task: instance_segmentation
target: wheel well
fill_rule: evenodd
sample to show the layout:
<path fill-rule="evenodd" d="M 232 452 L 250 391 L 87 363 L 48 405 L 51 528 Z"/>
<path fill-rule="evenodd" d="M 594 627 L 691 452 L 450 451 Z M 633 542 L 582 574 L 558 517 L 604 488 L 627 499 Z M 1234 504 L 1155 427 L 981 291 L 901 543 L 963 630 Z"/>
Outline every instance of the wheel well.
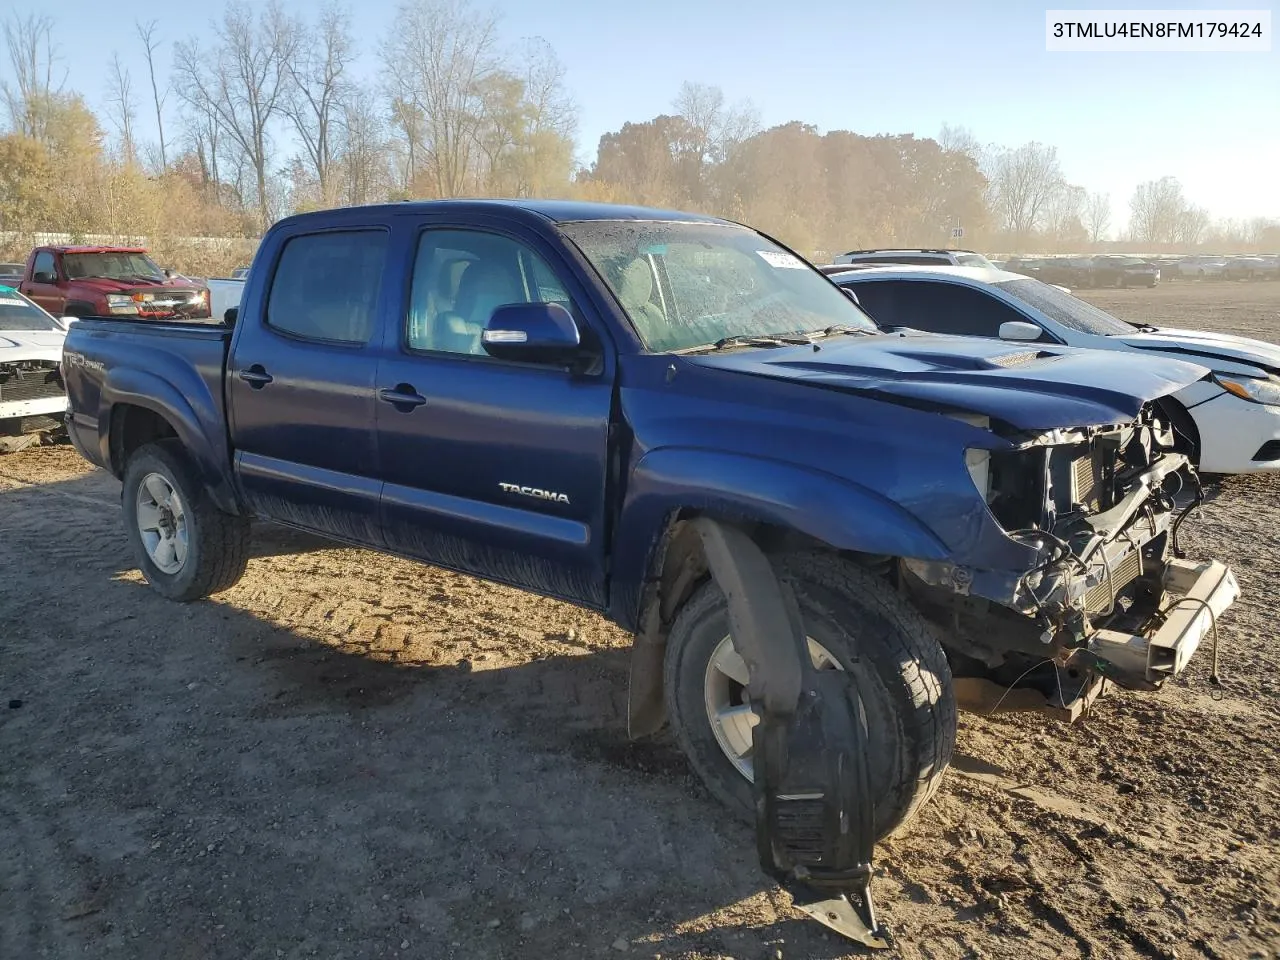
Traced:
<path fill-rule="evenodd" d="M 665 720 L 665 710 L 662 701 L 662 675 L 667 635 L 676 615 L 695 590 L 711 577 L 701 538 L 689 521 L 702 514 L 695 510 L 682 510 L 670 515 L 651 560 L 638 618 L 639 634 L 632 653 L 629 713 L 629 727 L 633 737 L 656 732 Z M 732 520 L 745 528 L 749 536 L 768 554 L 821 552 L 852 560 L 878 574 L 891 576 L 896 567 L 891 558 L 838 550 L 822 540 L 781 526 L 732 518 L 721 518 Z"/>
<path fill-rule="evenodd" d="M 110 447 L 112 472 L 118 477 L 123 476 L 128 460 L 137 449 L 146 444 L 162 439 L 177 437 L 176 432 L 170 423 L 161 415 L 151 410 L 131 404 L 118 404 L 112 410 L 110 428 Z"/>
<path fill-rule="evenodd" d="M 1156 409 L 1169 420 L 1174 430 L 1176 449 L 1187 454 L 1193 465 L 1198 467 L 1201 447 L 1201 440 L 1196 423 L 1186 408 L 1178 401 L 1170 397 L 1164 397 L 1155 402 Z"/>

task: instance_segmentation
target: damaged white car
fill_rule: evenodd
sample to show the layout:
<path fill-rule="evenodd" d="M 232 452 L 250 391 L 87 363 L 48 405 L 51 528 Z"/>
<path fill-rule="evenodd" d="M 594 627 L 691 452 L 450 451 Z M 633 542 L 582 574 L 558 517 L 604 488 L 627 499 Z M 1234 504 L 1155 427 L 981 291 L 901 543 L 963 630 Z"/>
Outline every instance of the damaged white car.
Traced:
<path fill-rule="evenodd" d="M 61 371 L 62 352 L 66 331 L 63 325 L 13 288 L 0 285 L 0 453 L 15 452 L 40 441 L 41 437 L 61 430 L 66 407 L 66 396 Z"/>

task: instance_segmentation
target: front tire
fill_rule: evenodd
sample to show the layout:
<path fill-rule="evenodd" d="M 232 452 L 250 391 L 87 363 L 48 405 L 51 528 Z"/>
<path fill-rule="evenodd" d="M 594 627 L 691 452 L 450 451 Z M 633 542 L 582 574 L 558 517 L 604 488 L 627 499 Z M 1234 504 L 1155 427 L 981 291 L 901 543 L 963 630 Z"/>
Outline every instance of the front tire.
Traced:
<path fill-rule="evenodd" d="M 870 750 L 870 780 L 875 801 L 875 833 L 881 839 L 908 821 L 936 791 L 953 752 L 956 734 L 956 707 L 949 667 L 943 650 L 922 617 L 884 581 L 833 555 L 801 554 L 775 559 L 778 575 L 792 587 L 800 605 L 815 667 L 857 671 L 866 709 Z M 726 600 L 713 580 L 698 589 L 677 615 L 668 639 L 665 667 L 665 698 L 674 733 L 696 772 L 714 795 L 745 820 L 754 816 L 749 754 L 751 715 L 745 692 L 746 669 L 731 645 Z"/>
<path fill-rule="evenodd" d="M 144 577 L 160 594 L 173 601 L 186 602 L 226 590 L 241 578 L 247 566 L 250 526 L 248 517 L 226 514 L 215 506 L 178 441 L 168 440 L 142 446 L 129 458 L 122 485 L 122 506 L 126 530 L 133 554 Z"/>

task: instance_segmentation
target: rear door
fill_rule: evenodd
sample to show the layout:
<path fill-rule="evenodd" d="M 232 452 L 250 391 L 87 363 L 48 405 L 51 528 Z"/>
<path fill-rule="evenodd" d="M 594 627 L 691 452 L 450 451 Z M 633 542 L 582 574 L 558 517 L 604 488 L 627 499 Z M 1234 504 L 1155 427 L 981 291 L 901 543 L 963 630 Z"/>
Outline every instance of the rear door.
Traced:
<path fill-rule="evenodd" d="M 268 279 L 261 309 L 252 309 L 240 318 L 228 375 L 230 416 L 238 479 L 245 499 L 259 515 L 361 544 L 380 546 L 378 461 L 374 390 L 378 359 L 377 342 L 390 237 L 389 222 L 372 219 L 317 232 L 300 232 L 283 239 L 274 262 L 263 266 Z"/>
<path fill-rule="evenodd" d="M 494 308 L 509 302 L 557 302 L 568 308 L 588 339 L 587 295 L 557 248 L 533 232 L 517 226 L 475 229 L 445 221 L 427 222 L 406 218 L 400 257 L 409 280 L 397 319 L 388 325 L 378 377 L 378 446 L 383 481 L 382 520 L 388 549 L 433 563 L 596 607 L 604 606 L 605 491 L 614 362 L 609 350 L 598 372 L 579 376 L 557 367 L 494 360 L 483 352 L 479 336 Z"/>
<path fill-rule="evenodd" d="M 32 279 L 23 283 L 20 287 L 21 292 L 55 317 L 63 315 L 66 302 L 66 293 L 58 283 L 59 277 L 58 266 L 55 256 L 51 251 L 45 250 L 36 254 L 33 266 Z M 36 282 L 34 278 L 42 274 L 48 274 L 54 282 Z"/>

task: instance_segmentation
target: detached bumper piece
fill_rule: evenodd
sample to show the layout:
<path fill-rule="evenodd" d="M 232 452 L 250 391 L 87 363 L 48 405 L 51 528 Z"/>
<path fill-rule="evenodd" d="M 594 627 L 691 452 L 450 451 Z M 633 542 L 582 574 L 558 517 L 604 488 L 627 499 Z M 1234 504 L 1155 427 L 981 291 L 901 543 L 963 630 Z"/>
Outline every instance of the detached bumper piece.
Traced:
<path fill-rule="evenodd" d="M 1239 586 L 1231 569 L 1216 561 L 1197 563 L 1185 560 L 1170 560 L 1165 568 L 1164 585 L 1169 595 L 1163 606 L 1163 621 L 1153 634 L 1146 636 L 1105 629 L 1096 631 L 1087 648 L 1099 661 L 1100 672 L 1118 684 L 1133 689 L 1155 689 L 1165 680 L 1182 672 L 1206 636 L 1215 631 L 1217 620 L 1239 596 Z"/>

